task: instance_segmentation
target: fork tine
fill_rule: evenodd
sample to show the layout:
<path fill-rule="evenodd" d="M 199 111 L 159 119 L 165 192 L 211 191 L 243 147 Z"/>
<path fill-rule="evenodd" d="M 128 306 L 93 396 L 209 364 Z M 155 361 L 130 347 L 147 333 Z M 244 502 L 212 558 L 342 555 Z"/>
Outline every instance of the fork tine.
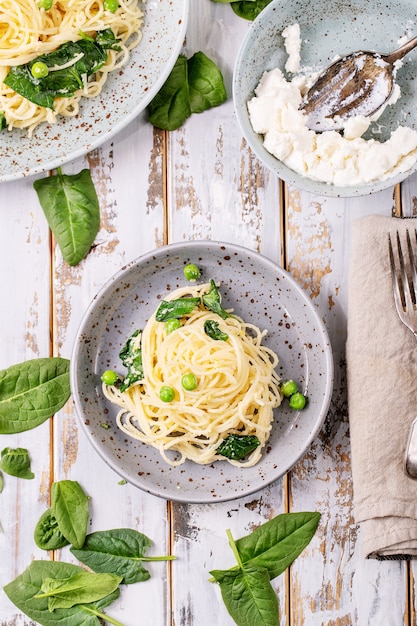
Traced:
<path fill-rule="evenodd" d="M 412 297 L 414 304 L 417 304 L 417 274 L 415 258 L 413 247 L 409 231 L 407 229 L 406 235 L 407 243 L 409 258 L 410 258 L 411 274 L 413 290 Z M 414 246 L 417 241 L 417 232 L 414 230 Z"/>
<path fill-rule="evenodd" d="M 389 259 L 391 270 L 392 285 L 394 300 L 398 315 L 403 324 L 417 337 L 417 270 L 416 263 L 417 253 L 414 253 L 414 248 L 417 244 L 417 232 L 415 229 L 413 237 L 406 229 L 406 240 L 403 253 L 399 232 L 397 231 L 395 236 L 396 242 L 396 246 L 394 243 L 394 237 L 388 236 Z M 407 257 L 405 262 L 404 253 Z M 410 280 L 407 275 L 411 275 Z"/>
<path fill-rule="evenodd" d="M 392 286 L 394 294 L 394 301 L 398 312 L 403 311 L 403 304 L 397 278 L 397 271 L 394 254 L 393 247 L 390 234 L 388 234 L 389 254 L 391 270 Z M 397 238 L 398 236 L 398 230 L 397 232 Z"/>
<path fill-rule="evenodd" d="M 406 271 L 403 253 L 400 237 L 398 231 L 397 231 L 396 235 L 398 252 L 400 264 L 400 270 L 403 292 L 405 308 L 409 310 L 413 309 L 413 302 L 411 293 L 410 286 Z"/>

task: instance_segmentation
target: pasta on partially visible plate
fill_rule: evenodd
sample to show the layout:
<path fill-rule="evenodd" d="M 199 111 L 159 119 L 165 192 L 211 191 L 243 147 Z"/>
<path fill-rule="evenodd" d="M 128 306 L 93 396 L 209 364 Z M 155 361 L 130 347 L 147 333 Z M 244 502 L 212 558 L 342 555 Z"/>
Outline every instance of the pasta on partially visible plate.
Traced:
<path fill-rule="evenodd" d="M 213 280 L 206 284 L 189 286 L 175 290 L 160 305 L 142 330 L 137 330 L 130 338 L 120 354 L 123 364 L 129 368 L 125 379 L 115 377 L 110 381 L 103 375 L 103 391 L 106 397 L 121 408 L 116 418 L 119 428 L 131 437 L 157 448 L 165 461 L 171 465 L 180 465 L 188 459 L 202 465 L 223 459 L 239 467 L 251 467 L 259 461 L 271 431 L 274 411 L 281 403 L 280 379 L 276 371 L 278 357 L 272 350 L 261 344 L 266 332 L 221 307 L 221 300 L 217 285 Z"/>
<path fill-rule="evenodd" d="M 2 0 L 0 10 L 0 114 L 2 118 L 2 126 L 11 130 L 15 128 L 24 128 L 31 135 L 36 127 L 42 122 L 55 123 L 58 115 L 75 116 L 79 110 L 79 102 L 82 97 L 93 97 L 99 94 L 110 73 L 124 65 L 128 60 L 130 52 L 141 41 L 141 30 L 143 23 L 143 13 L 138 0 L 118 0 L 114 12 L 105 9 L 105 0 L 53 0 L 50 9 L 41 9 L 39 0 Z M 107 61 L 88 80 L 84 77 L 79 89 L 68 97 L 56 97 L 52 108 L 39 105 L 4 83 L 11 69 L 31 63 L 40 56 L 56 51 L 63 44 L 84 40 L 93 40 L 98 33 L 109 29 L 113 32 L 119 49 L 107 49 Z M 79 54 L 65 66 L 69 67 L 81 58 Z M 55 71 L 63 67 L 53 67 Z"/>

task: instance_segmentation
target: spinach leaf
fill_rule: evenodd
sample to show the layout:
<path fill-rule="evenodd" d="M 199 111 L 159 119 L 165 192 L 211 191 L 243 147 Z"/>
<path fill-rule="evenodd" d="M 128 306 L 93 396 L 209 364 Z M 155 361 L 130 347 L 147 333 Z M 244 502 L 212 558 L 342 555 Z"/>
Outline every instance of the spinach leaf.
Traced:
<path fill-rule="evenodd" d="M 0 111 L 0 131 L 6 128 L 7 128 L 7 122 L 5 114 L 3 111 Z"/>
<path fill-rule="evenodd" d="M 213 320 L 206 320 L 204 323 L 204 330 L 207 335 L 214 340 L 220 340 L 227 341 L 229 337 L 228 335 L 219 329 L 219 323 Z"/>
<path fill-rule="evenodd" d="M 98 199 L 90 172 L 87 168 L 74 175 L 63 175 L 60 167 L 56 176 L 36 180 L 33 184 L 48 223 L 56 239 L 64 259 L 71 266 L 77 265 L 88 253 L 99 229 L 100 223 L 100 211 Z"/>
<path fill-rule="evenodd" d="M 123 382 L 120 386 L 120 390 L 123 392 L 132 384 L 144 378 L 144 374 L 142 360 L 141 337 L 142 330 L 136 330 L 129 338 L 119 354 L 119 356 L 123 364 L 128 370 Z"/>
<path fill-rule="evenodd" d="M 270 583 L 267 568 L 246 567 L 236 571 L 212 571 L 211 573 L 219 584 L 224 603 L 230 615 L 239 626 L 279 626 L 278 600 L 275 592 Z"/>
<path fill-rule="evenodd" d="M 61 579 L 48 577 L 43 580 L 40 591 L 34 598 L 39 599 L 48 598 L 48 608 L 50 612 L 60 609 L 67 609 L 80 604 L 86 604 L 100 600 L 112 593 L 118 588 L 122 578 L 113 574 L 105 573 L 94 573 L 86 571 L 75 572 L 71 577 Z"/>
<path fill-rule="evenodd" d="M 150 122 L 155 127 L 170 131 L 178 129 L 192 113 L 189 95 L 188 78 L 188 66 L 186 57 L 180 54 L 167 80 L 158 93 L 150 103 L 147 108 Z"/>
<path fill-rule="evenodd" d="M 41 516 L 36 525 L 34 532 L 34 541 L 38 547 L 44 550 L 52 550 L 59 549 L 65 546 L 69 543 L 59 529 L 58 523 L 52 509 L 47 509 Z"/>
<path fill-rule="evenodd" d="M 70 396 L 69 360 L 55 357 L 29 360 L 0 371 L 0 434 L 9 434 L 21 432 L 31 429 L 41 424 L 59 410 L 67 401 Z"/>
<path fill-rule="evenodd" d="M 231 6 L 236 15 L 245 19 L 252 21 L 256 19 L 256 18 L 261 12 L 272 0 L 240 0 L 231 2 Z"/>
<path fill-rule="evenodd" d="M 260 445 L 259 439 L 253 435 L 244 435 L 230 434 L 225 439 L 218 447 L 216 451 L 219 454 L 229 459 L 237 460 L 241 460 L 244 458 Z"/>
<path fill-rule="evenodd" d="M 208 109 L 219 105 L 226 101 L 227 95 L 222 75 L 217 65 L 202 52 L 197 52 L 189 59 L 182 55 L 179 56 L 167 80 L 159 92 L 148 106 L 149 120 L 154 126 L 166 130 L 176 130 L 194 113 L 200 113 Z"/>
<path fill-rule="evenodd" d="M 86 535 L 89 516 L 88 498 L 80 485 L 77 481 L 65 480 L 52 483 L 52 511 L 58 524 L 59 529 L 62 534 L 74 547 L 79 548 L 83 545 Z"/>
<path fill-rule="evenodd" d="M 230 314 L 221 307 L 221 296 L 219 291 L 213 279 L 210 279 L 210 288 L 208 293 L 202 296 L 203 303 L 206 308 L 219 315 L 223 319 L 230 317 Z"/>
<path fill-rule="evenodd" d="M 221 3 L 230 4 L 233 10 L 238 16 L 248 20 L 253 21 L 261 12 L 272 0 L 212 0 L 215 2 Z"/>
<path fill-rule="evenodd" d="M 227 95 L 224 84 L 222 75 L 217 65 L 202 52 L 197 52 L 187 61 L 190 104 L 191 113 L 201 113 L 208 109 L 216 107 L 223 103 L 227 99 Z"/>
<path fill-rule="evenodd" d="M 38 56 L 27 64 L 11 67 L 3 82 L 12 89 L 28 100 L 40 106 L 53 109 L 55 97 L 70 97 L 78 90 L 84 88 L 84 82 L 107 62 L 107 49 L 121 49 L 112 31 L 109 29 L 98 34 L 95 40 L 84 38 L 76 42 L 69 41 L 63 44 L 56 50 L 50 53 Z M 44 63 L 49 70 L 46 76 L 41 78 L 32 76 L 32 68 L 35 63 Z"/>
<path fill-rule="evenodd" d="M 200 297 L 193 297 L 185 298 L 187 297 L 168 301 L 163 300 L 156 311 L 155 318 L 158 322 L 164 322 L 171 319 L 179 319 L 185 315 L 190 314 L 200 302 Z"/>
<path fill-rule="evenodd" d="M 2 473 L 0 471 L 0 494 L 3 491 L 4 481 Z"/>
<path fill-rule="evenodd" d="M 48 607 L 48 598 L 35 598 L 41 591 L 44 580 L 48 578 L 57 579 L 68 579 L 75 574 L 86 571 L 81 567 L 63 562 L 34 560 L 26 570 L 15 579 L 4 587 L 5 593 L 16 606 L 31 619 L 44 626 L 55 626 L 59 624 L 67 626 L 100 626 L 102 619 L 116 626 L 123 626 L 121 623 L 100 612 L 112 603 L 120 594 L 119 588 L 99 601 L 75 606 L 65 609 L 56 608 L 52 614 Z"/>
<path fill-rule="evenodd" d="M 279 626 L 278 599 L 270 583 L 270 578 L 268 569 L 264 567 L 255 565 L 248 565 L 243 563 L 230 530 L 227 530 L 229 542 L 239 566 L 226 571 L 216 570 L 211 573 L 220 586 L 223 599 L 227 609 L 232 617 L 239 626 Z"/>
<path fill-rule="evenodd" d="M 283 572 L 295 559 L 308 544 L 316 531 L 320 517 L 320 513 L 303 512 L 282 514 L 263 524 L 250 534 L 235 542 L 229 530 L 227 534 L 238 565 L 227 570 L 212 570 L 212 580 L 219 583 L 224 602 L 230 614 L 239 626 L 278 626 L 279 620 L 277 599 L 269 581 Z"/>
<path fill-rule="evenodd" d="M 123 528 L 104 531 L 98 531 L 88 535 L 81 549 L 70 548 L 75 557 L 95 572 L 110 572 L 123 577 L 122 583 L 129 584 L 144 581 L 150 578 L 148 570 L 143 566 L 142 562 L 174 560 L 174 556 L 162 556 L 148 557 L 144 556 L 152 545 L 152 541 L 146 536 L 136 530 Z"/>
<path fill-rule="evenodd" d="M 236 541 L 236 546 L 243 564 L 267 568 L 272 579 L 279 575 L 297 558 L 304 548 L 308 545 L 315 533 L 320 519 L 320 512 L 298 512 L 294 513 L 284 513 L 261 525 L 250 534 Z"/>
<path fill-rule="evenodd" d="M 30 467 L 30 457 L 27 449 L 23 448 L 17 448 L 13 449 L 8 447 L 1 451 L 0 465 L 0 469 L 7 474 L 24 479 L 33 479 L 34 475 Z"/>

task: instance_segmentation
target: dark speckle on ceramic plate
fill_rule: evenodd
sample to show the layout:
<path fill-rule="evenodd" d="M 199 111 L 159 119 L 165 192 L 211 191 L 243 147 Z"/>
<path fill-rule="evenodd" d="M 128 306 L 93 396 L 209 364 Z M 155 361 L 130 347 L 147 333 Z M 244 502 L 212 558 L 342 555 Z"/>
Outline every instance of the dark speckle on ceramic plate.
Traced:
<path fill-rule="evenodd" d="M 3 130 L 1 136 L 0 182 L 31 175 L 54 168 L 85 154 L 112 137 L 143 111 L 162 86 L 171 70 L 182 48 L 188 19 L 189 0 L 149 0 L 143 4 L 145 14 L 142 39 L 139 45 L 132 51 L 130 60 L 121 72 L 110 74 L 101 94 L 96 97 L 82 99 L 79 114 L 73 118 L 60 117 L 55 125 L 41 124 L 30 139 L 25 131 L 16 130 L 10 131 Z M 105 113 L 106 109 L 112 110 L 110 116 Z"/>
<path fill-rule="evenodd" d="M 283 475 L 299 460 L 320 430 L 329 406 L 333 381 L 333 367 L 332 354 L 327 333 L 312 303 L 292 278 L 281 268 L 264 257 L 243 247 L 217 242 L 197 241 L 166 246 L 141 257 L 118 272 L 93 300 L 84 317 L 77 335 L 71 360 L 72 393 L 82 428 L 95 449 L 112 468 L 128 481 L 143 490 L 162 497 L 183 502 L 213 502 L 233 499 L 254 492 Z M 115 426 L 116 408 L 102 395 L 100 377 L 104 370 L 110 368 L 122 371 L 118 355 L 126 340 L 135 329 L 143 327 L 166 293 L 168 284 L 171 290 L 186 284 L 182 269 L 189 262 L 197 263 L 201 271 L 201 281 L 207 282 L 212 278 L 219 282 L 224 308 L 231 308 L 244 319 L 268 331 L 265 341 L 280 357 L 278 372 L 282 377 L 295 379 L 308 397 L 308 404 L 302 412 L 291 410 L 286 401 L 276 410 L 267 452 L 255 467 L 243 469 L 234 467 L 223 461 L 204 466 L 189 462 L 176 468 L 166 464 L 154 448 L 130 439 Z M 103 421 L 110 427 L 103 431 Z"/>

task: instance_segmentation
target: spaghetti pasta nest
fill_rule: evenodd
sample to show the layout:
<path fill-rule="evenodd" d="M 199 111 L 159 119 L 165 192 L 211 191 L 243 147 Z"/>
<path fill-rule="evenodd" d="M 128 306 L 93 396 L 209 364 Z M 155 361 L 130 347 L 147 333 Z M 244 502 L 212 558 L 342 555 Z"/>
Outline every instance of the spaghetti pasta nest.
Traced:
<path fill-rule="evenodd" d="M 103 385 L 104 395 L 121 408 L 116 418 L 118 427 L 128 435 L 158 449 L 165 461 L 171 465 L 179 465 L 188 459 L 200 464 L 208 464 L 218 460 L 226 460 L 233 465 L 247 467 L 255 465 L 261 457 L 262 451 L 269 437 L 273 421 L 273 410 L 281 404 L 280 380 L 275 370 L 278 363 L 278 356 L 261 342 L 266 332 L 234 315 L 225 318 L 198 304 L 192 312 L 182 317 L 181 326 L 169 333 L 165 324 L 157 321 L 155 312 L 135 341 L 141 344 L 143 377 L 124 391 L 120 391 L 120 385 Z M 258 444 L 245 459 L 228 458 L 217 451 L 232 434 L 241 438 L 257 438 Z M 208 284 L 174 290 L 167 299 L 168 302 L 185 297 L 200 297 L 209 290 Z M 182 377 L 191 372 L 198 383 L 195 389 L 188 391 L 182 386 Z M 167 385 L 176 392 L 174 399 L 168 403 L 160 399 L 160 389 Z M 215 323 L 223 339 L 213 339 L 205 330 L 206 322 Z"/>
<path fill-rule="evenodd" d="M 4 116 L 8 129 L 19 128 L 27 129 L 29 136 L 41 122 L 55 123 L 58 115 L 74 116 L 78 113 L 80 97 L 94 97 L 100 93 L 109 73 L 119 68 L 127 62 L 130 52 L 141 41 L 141 28 L 143 24 L 143 13 L 137 0 L 119 0 L 117 10 L 113 13 L 104 9 L 104 0 L 54 0 L 50 10 L 40 9 L 36 0 L 1 0 L 0 7 L 0 111 Z M 3 82 L 12 67 L 27 64 L 39 56 L 54 51 L 61 45 L 68 42 L 75 42 L 109 28 L 118 40 L 120 50 L 109 50 L 107 61 L 86 84 L 71 97 L 56 97 L 53 110 L 35 104 L 14 91 Z"/>

